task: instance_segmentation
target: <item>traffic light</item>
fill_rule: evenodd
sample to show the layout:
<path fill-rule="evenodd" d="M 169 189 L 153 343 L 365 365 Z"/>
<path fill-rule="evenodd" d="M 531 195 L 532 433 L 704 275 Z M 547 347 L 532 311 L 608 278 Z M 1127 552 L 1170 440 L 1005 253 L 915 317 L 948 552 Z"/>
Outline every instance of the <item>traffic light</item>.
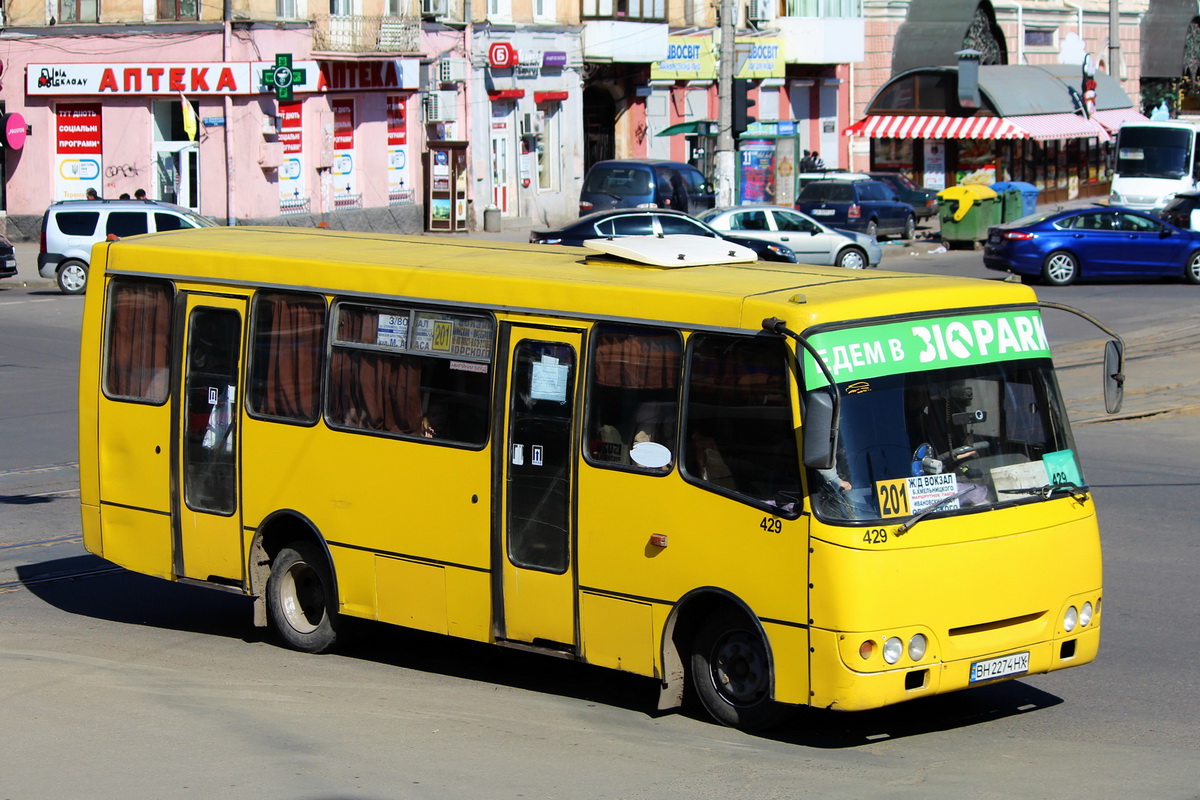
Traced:
<path fill-rule="evenodd" d="M 732 96 L 732 132 L 735 142 L 751 124 L 756 123 L 756 117 L 750 114 L 749 110 L 755 105 L 755 101 L 748 98 L 751 81 L 746 79 L 735 79 L 733 83 Z"/>

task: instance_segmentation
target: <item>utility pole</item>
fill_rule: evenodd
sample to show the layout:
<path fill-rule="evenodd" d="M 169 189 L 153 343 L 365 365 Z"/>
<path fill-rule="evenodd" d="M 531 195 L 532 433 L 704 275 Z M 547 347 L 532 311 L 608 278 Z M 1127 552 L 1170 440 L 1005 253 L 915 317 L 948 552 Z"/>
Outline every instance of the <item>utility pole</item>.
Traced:
<path fill-rule="evenodd" d="M 1120 60 L 1120 17 L 1118 0 L 1109 0 L 1109 27 L 1108 66 L 1108 74 L 1119 80 L 1121 79 L 1119 64 Z"/>
<path fill-rule="evenodd" d="M 735 57 L 735 0 L 719 0 L 720 27 L 718 88 L 719 102 L 717 151 L 715 160 L 716 200 L 718 206 L 733 206 L 735 197 L 735 154 L 732 128 L 733 116 L 733 88 Z"/>

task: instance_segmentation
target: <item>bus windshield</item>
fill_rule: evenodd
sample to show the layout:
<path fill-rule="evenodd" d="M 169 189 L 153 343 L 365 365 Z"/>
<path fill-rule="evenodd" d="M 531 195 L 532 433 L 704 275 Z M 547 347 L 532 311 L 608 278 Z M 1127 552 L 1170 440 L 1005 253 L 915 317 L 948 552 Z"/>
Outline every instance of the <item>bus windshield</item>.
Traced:
<path fill-rule="evenodd" d="M 899 521 L 937 506 L 933 513 L 943 514 L 1039 499 L 1036 490 L 1055 483 L 1082 485 L 1083 480 L 1037 312 L 1025 311 L 936 320 L 922 320 L 835 332 L 845 344 L 825 349 L 823 356 L 835 373 L 855 373 L 838 387 L 842 397 L 839 445 L 833 469 L 810 471 L 814 512 L 830 521 Z M 819 351 L 825 342 L 813 336 Z"/>
<path fill-rule="evenodd" d="M 1185 129 L 1160 127 L 1125 126 L 1119 132 L 1116 173 L 1125 177 L 1145 177 L 1177 179 L 1188 175 L 1194 132 Z"/>

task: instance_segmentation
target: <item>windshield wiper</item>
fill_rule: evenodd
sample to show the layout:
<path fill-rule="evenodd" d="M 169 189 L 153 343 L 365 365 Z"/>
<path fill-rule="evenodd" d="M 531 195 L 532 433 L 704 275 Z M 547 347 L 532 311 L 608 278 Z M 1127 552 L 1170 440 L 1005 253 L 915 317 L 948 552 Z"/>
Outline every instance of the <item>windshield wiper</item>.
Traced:
<path fill-rule="evenodd" d="M 1039 496 L 1047 500 L 1057 493 L 1069 493 L 1075 500 L 1082 501 L 1087 499 L 1089 489 L 1088 485 L 1080 485 L 1070 481 L 1064 481 L 1037 487 L 998 490 L 999 493 L 1012 494 L 1021 494 Z"/>
<path fill-rule="evenodd" d="M 899 536 L 903 535 L 910 530 L 920 521 L 943 506 L 953 501 L 963 497 L 969 493 L 978 489 L 978 486 L 973 485 L 951 496 L 946 497 L 928 507 L 916 516 L 902 524 L 898 527 L 895 535 Z"/>

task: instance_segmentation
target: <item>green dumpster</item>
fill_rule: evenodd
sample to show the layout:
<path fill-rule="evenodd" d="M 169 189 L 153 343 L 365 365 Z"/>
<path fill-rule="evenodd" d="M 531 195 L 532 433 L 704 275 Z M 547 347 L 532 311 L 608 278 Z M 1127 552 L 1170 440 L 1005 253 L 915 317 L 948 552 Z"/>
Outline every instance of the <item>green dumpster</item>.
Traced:
<path fill-rule="evenodd" d="M 948 248 L 960 247 L 974 247 L 975 243 L 986 239 L 989 226 L 1000 223 L 1002 209 L 1000 196 L 988 186 L 969 184 L 945 189 L 938 193 L 941 237 Z"/>

